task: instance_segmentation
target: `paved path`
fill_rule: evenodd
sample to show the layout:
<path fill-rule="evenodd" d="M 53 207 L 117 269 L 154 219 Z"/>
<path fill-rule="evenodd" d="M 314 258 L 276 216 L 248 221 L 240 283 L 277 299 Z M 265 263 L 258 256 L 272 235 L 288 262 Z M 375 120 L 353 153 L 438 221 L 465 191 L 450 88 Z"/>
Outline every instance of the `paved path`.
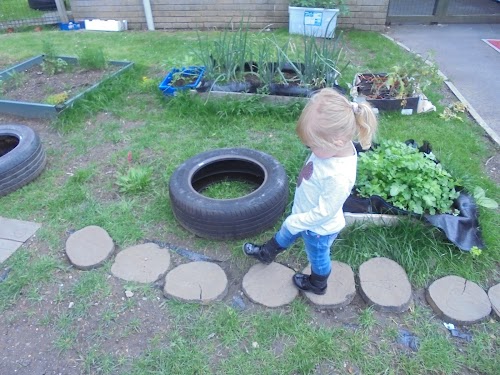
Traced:
<path fill-rule="evenodd" d="M 6 260 L 41 227 L 41 224 L 30 222 L 11 219 L 0 217 L 0 264 Z"/>
<path fill-rule="evenodd" d="M 500 72 L 500 53 L 482 41 L 482 39 L 500 39 L 500 24 L 449 24 L 447 25 L 395 25 L 390 27 L 386 34 L 418 54 L 425 56 L 430 52 L 435 52 L 434 58 L 438 65 L 440 70 L 458 90 L 478 115 L 476 121 L 486 129 L 491 129 L 490 136 L 496 143 L 500 144 L 500 80 L 497 76 Z"/>
<path fill-rule="evenodd" d="M 228 291 L 228 279 L 223 269 L 217 264 L 205 261 L 199 261 L 184 263 L 170 270 L 170 250 L 153 243 L 146 243 L 124 249 L 117 253 L 110 271 L 114 276 L 124 280 L 145 283 L 163 281 L 163 289 L 165 297 L 174 298 L 188 302 L 208 303 L 223 299 Z M 499 286 L 491 287 L 488 295 L 478 285 L 456 276 L 449 276 L 432 283 L 427 292 L 427 298 L 432 308 L 447 320 L 461 324 L 471 324 L 486 319 L 489 315 L 493 304 L 494 312 L 498 311 L 499 297 Z M 412 289 L 405 271 L 399 264 L 387 258 L 379 257 L 368 260 L 359 267 L 359 292 L 367 304 L 381 311 L 404 312 L 410 307 L 413 300 Z M 250 301 L 272 308 L 290 304 L 300 293 L 291 281 L 295 271 L 281 264 L 273 262 L 269 265 L 257 263 L 250 268 L 241 281 L 243 292 Z M 78 268 L 85 270 L 99 266 L 115 251 L 108 235 L 101 227 L 89 226 L 74 233 L 67 239 L 66 250 L 69 261 Z M 356 290 L 354 273 L 349 265 L 332 260 L 332 274 L 328 280 L 328 289 L 325 295 L 319 296 L 308 293 L 302 293 L 309 302 L 321 308 L 332 308 L 346 306 L 353 300 Z M 127 290 L 126 297 L 132 297 L 133 293 Z M 302 272 L 310 273 L 309 266 Z"/>

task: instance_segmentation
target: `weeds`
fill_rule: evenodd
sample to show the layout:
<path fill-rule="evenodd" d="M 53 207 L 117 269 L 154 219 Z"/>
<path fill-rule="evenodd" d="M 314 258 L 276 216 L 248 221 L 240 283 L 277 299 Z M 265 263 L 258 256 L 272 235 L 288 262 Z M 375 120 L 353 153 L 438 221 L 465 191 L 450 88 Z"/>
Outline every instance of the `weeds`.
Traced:
<path fill-rule="evenodd" d="M 43 44 L 43 50 L 44 56 L 42 64 L 42 68 L 44 72 L 48 75 L 54 75 L 65 71 L 69 69 L 68 63 L 63 59 L 57 56 L 56 51 L 54 45 L 50 42 L 44 39 Z"/>
<path fill-rule="evenodd" d="M 106 68 L 107 64 L 106 58 L 103 49 L 100 47 L 89 45 L 84 47 L 79 51 L 78 56 L 78 64 L 83 68 L 89 70 L 101 70 Z"/>
<path fill-rule="evenodd" d="M 118 177 L 116 183 L 119 187 L 119 191 L 125 193 L 136 193 L 141 192 L 149 188 L 152 182 L 152 169 L 145 167 L 138 166 L 136 167 L 130 167 L 125 174 L 118 174 Z"/>

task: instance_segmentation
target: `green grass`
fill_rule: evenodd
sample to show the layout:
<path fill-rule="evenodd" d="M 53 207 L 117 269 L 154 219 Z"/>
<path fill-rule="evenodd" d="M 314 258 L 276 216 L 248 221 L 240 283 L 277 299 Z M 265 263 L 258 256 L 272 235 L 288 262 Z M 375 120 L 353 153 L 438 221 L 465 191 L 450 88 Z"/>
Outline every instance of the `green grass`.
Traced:
<path fill-rule="evenodd" d="M 169 373 L 180 374 L 284 374 L 335 373 L 358 368 L 362 374 L 460 374 L 464 372 L 494 374 L 500 365 L 498 323 L 484 323 L 473 326 L 474 342 L 459 344 L 443 328 L 440 320 L 433 317 L 430 308 L 417 308 L 381 325 L 372 309 L 360 309 L 355 320 L 357 329 L 317 320 L 319 313 L 299 299 L 287 308 L 272 310 L 255 308 L 240 312 L 222 303 L 211 306 L 190 305 L 163 299 L 161 292 L 148 286 L 109 281 L 109 263 L 97 270 L 82 272 L 68 269 L 68 262 L 61 254 L 69 231 L 96 224 L 107 230 L 119 248 L 137 244 L 145 238 L 173 238 L 179 245 L 185 242 L 193 249 L 216 249 L 241 269 L 250 265 L 241 253 L 241 241 L 218 242 L 197 238 L 179 226 L 172 213 L 168 193 L 168 179 L 181 162 L 203 151 L 223 147 L 249 147 L 269 153 L 281 162 L 289 175 L 290 197 L 307 152 L 293 132 L 302 105 L 267 105 L 255 98 L 245 101 L 206 101 L 186 94 L 173 98 L 163 97 L 156 86 L 170 67 L 197 63 L 191 47 L 197 41 L 195 32 L 62 33 L 56 32 L 1 34 L 0 62 L 17 62 L 42 52 L 43 42 L 49 40 L 59 55 L 76 55 L 83 45 L 103 50 L 109 59 L 134 61 L 136 67 L 76 103 L 74 107 L 49 125 L 46 132 L 60 136 L 55 144 L 45 144 L 50 165 L 36 181 L 0 199 L 0 213 L 5 217 L 42 222 L 34 245 L 21 248 L 5 263 L 12 268 L 8 278 L 0 284 L 0 312 L 9 313 L 26 304 L 29 308 L 26 319 L 39 315 L 39 326 L 52 331 L 54 349 L 63 356 L 83 347 L 78 363 L 84 373 L 123 374 Z M 485 287 L 499 281 L 499 212 L 480 208 L 480 224 L 487 247 L 477 258 L 461 252 L 437 230 L 426 225 L 405 220 L 395 227 L 354 226 L 342 231 L 331 257 L 346 263 L 356 271 L 363 262 L 375 256 L 387 256 L 403 266 L 414 288 L 426 287 L 437 278 L 451 274 L 462 276 Z M 439 115 L 443 109 L 439 88 L 434 88 L 426 93 L 439 111 L 415 116 L 381 114 L 379 139 L 430 141 L 438 160 L 469 190 L 481 185 L 490 197 L 500 202 L 500 189 L 482 170 L 485 161 L 496 152 L 477 125 L 468 121 L 444 121 Z M 345 88 L 356 72 L 381 70 L 409 57 L 406 52 L 376 33 L 348 31 L 349 55 L 353 62 L 340 82 Z M 116 183 L 118 174 L 129 169 L 129 151 L 134 165 L 149 169 L 151 182 L 137 183 L 145 188 L 122 193 Z M 421 341 L 421 350 L 408 354 L 394 343 L 401 323 L 417 334 Z M 115 341 L 133 341 L 141 349 L 128 355 L 106 349 Z M 300 243 L 279 259 L 307 263 Z M 245 194 L 240 186 L 218 186 L 213 194 Z M 265 241 L 277 227 L 249 240 Z M 134 298 L 121 300 L 124 290 L 134 291 Z M 51 311 L 35 314 L 47 303 L 53 303 Z M 159 321 L 154 334 L 148 331 L 153 318 Z M 152 318 L 142 311 L 147 304 L 156 315 Z M 280 30 L 275 34 L 281 41 L 289 36 Z M 91 327 L 81 324 L 89 316 L 93 317 Z M 53 290 L 49 302 L 47 290 Z"/>
<path fill-rule="evenodd" d="M 0 22 L 5 21 L 18 20 L 30 18 L 35 18 L 40 17 L 45 13 L 41 11 L 34 10 L 29 7 L 28 1 L 12 0 L 2 0 L 0 7 Z"/>

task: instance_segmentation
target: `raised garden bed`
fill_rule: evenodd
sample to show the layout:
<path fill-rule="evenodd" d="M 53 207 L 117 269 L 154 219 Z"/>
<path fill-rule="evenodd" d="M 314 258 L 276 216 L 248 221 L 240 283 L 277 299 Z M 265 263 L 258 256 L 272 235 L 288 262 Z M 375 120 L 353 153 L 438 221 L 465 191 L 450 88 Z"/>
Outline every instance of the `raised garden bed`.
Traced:
<path fill-rule="evenodd" d="M 358 175 L 355 188 L 344 204 L 343 209 L 348 223 L 359 222 L 369 222 L 381 225 L 389 225 L 397 223 L 400 217 L 409 217 L 416 220 L 421 220 L 442 230 L 448 240 L 462 250 L 469 251 L 474 247 L 484 248 L 484 244 L 479 226 L 477 206 L 473 196 L 454 184 L 454 180 L 442 167 L 432 153 L 430 144 L 426 142 L 420 147 L 411 139 L 404 144 L 400 142 L 386 141 L 366 151 L 356 144 L 356 148 L 360 157 L 358 164 Z"/>
<path fill-rule="evenodd" d="M 356 101 L 365 100 L 371 104 L 374 107 L 382 111 L 397 111 L 406 110 L 410 113 L 417 113 L 420 96 L 416 94 L 410 97 L 400 97 L 394 96 L 393 89 L 387 86 L 388 75 L 385 73 L 378 73 L 374 74 L 370 73 L 357 73 L 354 79 L 353 86 L 353 96 Z"/>
<path fill-rule="evenodd" d="M 67 63 L 72 68 L 67 71 L 55 74 L 46 74 L 43 70 L 44 55 L 39 55 L 0 72 L 0 79 L 3 83 L 0 93 L 0 113 L 4 113 L 29 118 L 48 118 L 55 117 L 68 108 L 82 96 L 95 89 L 102 83 L 122 73 L 133 66 L 133 62 L 121 61 L 108 61 L 106 69 L 102 70 L 87 70 L 77 67 L 78 59 L 74 57 L 60 56 L 56 57 Z"/>

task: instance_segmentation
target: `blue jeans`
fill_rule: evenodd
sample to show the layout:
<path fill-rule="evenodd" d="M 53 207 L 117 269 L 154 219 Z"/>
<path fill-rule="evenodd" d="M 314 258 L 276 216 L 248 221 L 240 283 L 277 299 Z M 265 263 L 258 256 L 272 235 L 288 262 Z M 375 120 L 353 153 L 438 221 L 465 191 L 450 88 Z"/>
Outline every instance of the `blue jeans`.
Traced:
<path fill-rule="evenodd" d="M 338 234 L 338 233 L 327 235 L 320 235 L 314 232 L 308 230 L 300 232 L 294 235 L 291 234 L 287 228 L 283 225 L 280 230 L 276 233 L 275 238 L 279 245 L 284 248 L 288 248 L 290 246 L 300 237 L 303 239 L 307 256 L 310 263 L 312 271 L 316 274 L 321 276 L 329 274 L 331 271 L 330 249 Z"/>

